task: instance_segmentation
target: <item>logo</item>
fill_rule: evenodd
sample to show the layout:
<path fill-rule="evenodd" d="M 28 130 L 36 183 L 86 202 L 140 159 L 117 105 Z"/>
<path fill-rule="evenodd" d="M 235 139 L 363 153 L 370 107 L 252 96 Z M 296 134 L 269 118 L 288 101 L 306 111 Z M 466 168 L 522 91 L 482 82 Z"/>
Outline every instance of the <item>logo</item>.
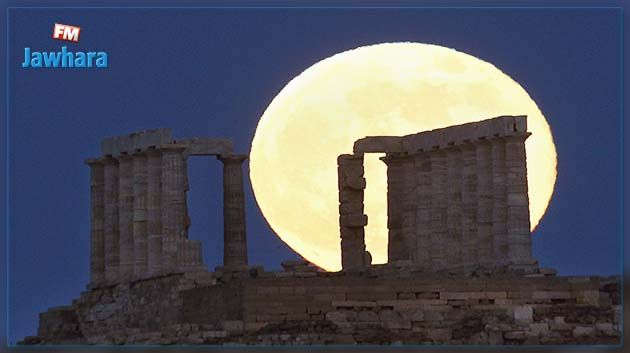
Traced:
<path fill-rule="evenodd" d="M 63 24 L 55 23 L 52 37 L 55 39 L 69 41 L 78 43 L 81 29 L 80 27 L 68 25 Z"/>
<path fill-rule="evenodd" d="M 62 46 L 59 51 L 41 51 L 33 50 L 29 47 L 24 47 L 24 60 L 21 68 L 108 68 L 108 56 L 107 52 L 101 51 L 73 51 L 66 46 Z M 56 23 L 55 22 L 52 35 L 53 39 L 71 42 L 78 43 L 82 31 L 81 27 Z"/>

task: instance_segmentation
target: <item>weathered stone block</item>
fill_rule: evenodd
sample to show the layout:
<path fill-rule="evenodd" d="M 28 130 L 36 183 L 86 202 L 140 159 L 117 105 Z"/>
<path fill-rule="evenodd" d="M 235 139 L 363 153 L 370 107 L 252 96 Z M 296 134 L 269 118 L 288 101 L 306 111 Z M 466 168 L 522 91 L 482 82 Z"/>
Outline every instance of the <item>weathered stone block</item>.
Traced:
<path fill-rule="evenodd" d="M 529 325 L 531 333 L 538 336 L 547 334 L 549 330 L 549 324 L 547 323 L 533 323 Z"/>
<path fill-rule="evenodd" d="M 361 214 L 348 214 L 346 215 L 341 215 L 340 218 L 340 226 L 345 227 L 363 227 L 367 225 L 368 223 L 368 219 L 367 215 Z"/>
<path fill-rule="evenodd" d="M 533 320 L 533 309 L 531 305 L 524 305 L 522 306 L 518 306 L 514 307 L 512 312 L 514 319 L 516 323 L 524 324 L 528 324 L 532 322 Z"/>
<path fill-rule="evenodd" d="M 221 138 L 189 138 L 187 139 L 177 140 L 177 143 L 187 146 L 186 154 L 194 156 L 203 156 L 214 155 L 212 156 L 228 155 L 233 152 L 233 145 L 231 139 Z"/>
<path fill-rule="evenodd" d="M 403 152 L 402 142 L 402 138 L 393 136 L 369 136 L 355 141 L 353 149 L 353 153 L 376 153 L 399 152 Z"/>
<path fill-rule="evenodd" d="M 159 146 L 164 144 L 168 144 L 173 142 L 171 129 L 151 129 L 153 130 L 148 130 L 136 132 L 126 135 L 104 138 L 101 143 L 101 153 L 106 156 L 108 155 L 117 156 L 124 152 L 131 153 L 139 149 L 144 149 L 153 146 Z"/>
<path fill-rule="evenodd" d="M 578 326 L 573 329 L 572 334 L 574 337 L 589 336 L 594 336 L 595 334 L 595 327 Z"/>

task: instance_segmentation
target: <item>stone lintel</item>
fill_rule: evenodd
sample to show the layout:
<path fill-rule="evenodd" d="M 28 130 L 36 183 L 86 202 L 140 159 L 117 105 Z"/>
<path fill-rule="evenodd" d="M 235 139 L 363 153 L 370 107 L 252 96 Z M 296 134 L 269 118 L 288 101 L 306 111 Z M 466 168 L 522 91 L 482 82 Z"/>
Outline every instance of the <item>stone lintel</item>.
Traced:
<path fill-rule="evenodd" d="M 169 143 L 171 144 L 167 144 L 161 145 L 157 147 L 159 150 L 166 151 L 183 151 L 187 149 L 187 145 L 178 143 Z"/>
<path fill-rule="evenodd" d="M 399 152 L 403 152 L 402 141 L 402 137 L 392 136 L 370 136 L 363 138 L 356 141 L 353 148 L 354 153 L 376 153 Z"/>
<path fill-rule="evenodd" d="M 475 122 L 444 128 L 421 132 L 416 134 L 407 135 L 402 137 L 402 150 L 408 152 L 425 151 L 437 148 L 442 148 L 463 143 L 467 141 L 474 141 L 480 139 L 490 139 L 498 137 L 503 137 L 527 134 L 527 127 L 526 116 L 502 116 L 491 119 Z"/>
<path fill-rule="evenodd" d="M 84 161 L 85 164 L 90 166 L 92 165 L 101 164 L 103 163 L 103 159 L 101 158 L 89 158 L 85 160 Z"/>
<path fill-rule="evenodd" d="M 186 145 L 188 149 L 187 152 L 188 155 L 204 156 L 213 155 L 227 155 L 232 153 L 233 149 L 233 144 L 230 139 L 222 138 L 190 138 L 188 139 L 177 140 L 178 144 Z"/>
<path fill-rule="evenodd" d="M 226 138 L 214 138 L 196 137 L 177 140 L 173 139 L 171 129 L 165 129 L 161 128 L 136 132 L 130 134 L 106 138 L 101 141 L 101 152 L 103 156 L 111 156 L 115 157 L 125 153 L 131 154 L 144 152 L 151 149 L 162 148 L 169 146 L 182 146 L 187 149 L 187 154 L 200 156 L 213 155 L 224 155 L 231 154 L 233 150 L 233 144 L 231 140 Z"/>
<path fill-rule="evenodd" d="M 217 155 L 217 159 L 224 163 L 241 163 L 249 157 L 247 154 L 219 154 L 221 155 Z"/>
<path fill-rule="evenodd" d="M 130 134 L 106 138 L 101 141 L 101 153 L 104 155 L 109 155 L 116 156 L 124 152 L 130 153 L 138 150 L 142 150 L 152 146 L 157 146 L 172 143 L 173 141 L 171 129 L 163 128 L 135 132 Z"/>

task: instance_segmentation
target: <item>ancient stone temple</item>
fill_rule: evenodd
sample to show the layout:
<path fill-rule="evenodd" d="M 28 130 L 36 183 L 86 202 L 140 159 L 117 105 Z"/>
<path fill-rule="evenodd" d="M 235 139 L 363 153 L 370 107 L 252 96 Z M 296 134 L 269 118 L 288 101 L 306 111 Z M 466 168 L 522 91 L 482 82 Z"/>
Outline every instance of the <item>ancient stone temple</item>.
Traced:
<path fill-rule="evenodd" d="M 622 323 L 620 277 L 582 276 L 556 276 L 555 271 L 539 267 L 532 254 L 529 218 L 525 141 L 528 135 L 525 116 L 504 116 L 479 122 L 403 136 L 366 137 L 355 142 L 353 153 L 338 156 L 340 242 L 343 271 L 328 273 L 305 261 L 283 261 L 281 271 L 267 271 L 261 266 L 248 266 L 242 164 L 246 156 L 232 153 L 232 143 L 223 139 L 173 139 L 169 129 L 152 130 L 103 140 L 101 157 L 86 161 L 91 169 L 91 284 L 69 305 L 51 308 L 40 314 L 37 335 L 25 338 L 22 344 L 136 344 L 278 345 L 433 344 L 447 345 L 580 344 L 621 344 Z M 199 242 L 188 239 L 189 216 L 185 198 L 188 190 L 187 159 L 199 155 L 213 155 L 223 162 L 224 266 L 210 271 L 203 264 Z M 388 264 L 373 264 L 365 245 L 365 226 L 370 218 L 364 213 L 363 194 L 370 181 L 364 179 L 364 153 L 385 153 L 388 182 Z"/>
<path fill-rule="evenodd" d="M 188 229 L 191 223 L 188 211 L 186 194 L 188 190 L 187 158 L 194 156 L 215 156 L 224 164 L 224 257 L 225 267 L 247 266 L 247 252 L 245 222 L 242 165 L 247 156 L 232 154 L 232 142 L 226 139 L 209 138 L 173 139 L 170 129 L 157 129 L 104 139 L 101 144 L 102 156 L 85 161 L 91 171 L 91 280 L 90 287 L 93 288 L 168 274 L 204 270 L 200 241 L 188 239 Z"/>
<path fill-rule="evenodd" d="M 529 135 L 525 116 L 502 116 L 493 119 L 404 136 L 383 136 L 362 138 L 354 143 L 354 154 L 338 157 L 342 261 L 343 269 L 356 269 L 370 265 L 369 256 L 365 251 L 364 229 L 369 217 L 363 213 L 363 191 L 366 187 L 366 181 L 363 177 L 363 153 L 387 153 L 381 160 L 387 164 L 388 254 L 388 262 L 405 261 L 425 271 L 506 266 L 513 270 L 534 271 L 538 265 L 532 256 L 531 247 L 525 142 Z"/>

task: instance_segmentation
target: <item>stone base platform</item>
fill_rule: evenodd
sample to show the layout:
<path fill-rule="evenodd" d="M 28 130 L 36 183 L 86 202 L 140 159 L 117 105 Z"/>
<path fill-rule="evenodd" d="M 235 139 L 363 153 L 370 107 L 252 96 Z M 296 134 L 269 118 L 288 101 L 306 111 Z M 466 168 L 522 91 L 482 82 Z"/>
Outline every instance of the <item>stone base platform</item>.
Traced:
<path fill-rule="evenodd" d="M 404 278 L 379 275 L 373 272 L 356 274 L 318 272 L 314 267 L 288 265 L 283 272 L 266 272 L 259 268 L 236 272 L 223 270 L 169 275 L 84 292 L 69 306 L 53 308 L 40 315 L 38 336 L 25 338 L 21 344 L 250 344 L 298 345 L 319 344 L 449 344 L 453 345 L 564 344 L 621 344 L 620 277 L 562 277 L 550 276 L 526 277 L 507 273 L 489 276 L 435 275 L 409 275 Z"/>

